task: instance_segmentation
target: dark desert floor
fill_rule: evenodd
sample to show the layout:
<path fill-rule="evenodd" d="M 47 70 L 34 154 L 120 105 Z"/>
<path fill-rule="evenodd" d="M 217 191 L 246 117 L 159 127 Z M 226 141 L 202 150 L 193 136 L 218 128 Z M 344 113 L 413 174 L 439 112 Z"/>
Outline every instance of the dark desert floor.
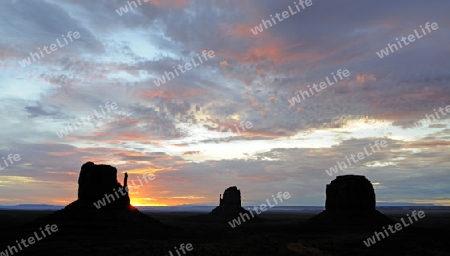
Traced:
<path fill-rule="evenodd" d="M 134 232 L 121 233 L 121 230 L 89 231 L 83 230 L 66 232 L 61 230 L 21 251 L 15 255 L 170 255 L 169 251 L 178 256 L 173 248 L 182 244 L 192 243 L 194 250 L 180 255 L 450 255 L 450 245 L 448 241 L 450 229 L 450 207 L 380 207 L 380 211 L 398 222 L 414 209 L 425 211 L 426 217 L 369 247 L 364 246 L 363 241 L 372 236 L 374 231 L 381 231 L 382 228 L 370 231 L 349 231 L 348 229 L 320 231 L 309 230 L 302 227 L 305 222 L 321 211 L 277 211 L 273 209 L 260 215 L 262 221 L 245 223 L 233 229 L 229 224 L 210 221 L 201 221 L 198 212 L 181 212 L 143 211 L 161 222 L 175 228 L 170 228 L 155 235 L 155 230 L 138 230 Z M 31 211 L 1 210 L 0 215 L 0 224 L 2 228 L 0 252 L 4 252 L 8 245 L 15 245 L 14 240 L 30 237 L 35 230 L 24 224 L 51 213 L 51 211 Z"/>

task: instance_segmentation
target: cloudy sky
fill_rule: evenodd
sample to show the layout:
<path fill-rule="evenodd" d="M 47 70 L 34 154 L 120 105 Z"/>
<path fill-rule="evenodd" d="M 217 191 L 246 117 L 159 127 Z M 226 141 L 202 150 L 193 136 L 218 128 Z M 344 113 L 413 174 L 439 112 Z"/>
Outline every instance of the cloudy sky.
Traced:
<path fill-rule="evenodd" d="M 293 1 L 281 0 L 139 0 L 131 11 L 126 0 L 2 0 L 0 4 L 0 140 L 0 205 L 39 203 L 65 205 L 77 199 L 78 175 L 82 163 L 89 161 L 113 165 L 118 168 L 118 179 L 122 182 L 124 172 L 129 172 L 131 181 L 140 175 L 153 173 L 156 179 L 130 192 L 134 205 L 169 205 L 192 204 L 217 205 L 220 192 L 230 186 L 241 188 L 244 205 L 261 204 L 274 193 L 289 191 L 291 197 L 284 205 L 324 205 L 326 185 L 338 175 L 352 174 L 365 175 L 374 185 L 378 202 L 405 202 L 450 205 L 450 127 L 449 116 L 442 115 L 426 124 L 414 124 L 450 104 L 450 2 L 442 0 L 361 1 L 357 0 L 326 1 L 313 0 L 311 5 L 255 35 L 251 29 L 279 13 L 297 9 Z M 300 91 L 324 81 L 339 69 L 350 71 L 350 76 L 291 106 L 289 102 Z M 330 176 L 325 170 L 370 147 L 377 140 L 385 140 L 388 145 Z M 423 37 L 380 59 L 376 53 L 403 36 L 413 35 L 415 29 Z M 198 64 L 157 87 L 154 81 L 181 64 L 192 63 L 192 57 Z M 439 28 L 424 35 L 421 29 L 428 22 L 436 22 Z M 199 64 L 199 55 L 205 50 L 215 55 Z M 20 156 L 20 160 L 8 159 L 9 154 Z"/>

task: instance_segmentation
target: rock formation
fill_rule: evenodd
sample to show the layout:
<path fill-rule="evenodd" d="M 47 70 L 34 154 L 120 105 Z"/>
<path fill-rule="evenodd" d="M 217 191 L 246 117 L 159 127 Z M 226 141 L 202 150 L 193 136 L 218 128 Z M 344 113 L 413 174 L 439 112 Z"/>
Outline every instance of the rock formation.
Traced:
<path fill-rule="evenodd" d="M 238 190 L 236 186 L 235 186 L 227 188 L 224 192 L 223 197 L 223 199 L 221 194 L 220 196 L 220 201 L 219 206 L 214 209 L 213 208 L 212 214 L 217 215 L 237 215 L 240 213 L 244 213 L 242 212 L 248 213 L 248 211 L 241 207 L 241 195 L 240 190 Z"/>
<path fill-rule="evenodd" d="M 126 183 L 127 183 L 127 174 L 125 173 L 124 185 L 122 186 L 117 180 L 117 169 L 109 165 L 96 165 L 92 162 L 88 162 L 82 165 L 78 182 L 79 186 L 78 191 L 78 200 L 83 203 L 92 205 L 100 200 L 105 199 L 107 204 L 99 209 L 116 208 L 130 208 L 130 200 Z"/>
<path fill-rule="evenodd" d="M 336 179 L 326 186 L 326 197 L 325 210 L 319 214 L 308 220 L 307 227 L 312 227 L 316 228 L 321 226 L 326 228 L 337 227 L 340 229 L 349 229 L 354 228 L 358 229 L 394 223 L 395 222 L 375 209 L 376 200 L 375 199 L 375 192 L 371 183 L 366 177 L 358 175 L 345 175 L 343 176 L 337 176 Z"/>
<path fill-rule="evenodd" d="M 78 200 L 71 203 L 64 208 L 36 221 L 35 224 L 42 224 L 51 222 L 56 224 L 69 233 L 74 230 L 79 230 L 102 233 L 102 236 L 109 232 L 118 236 L 130 234 L 146 232 L 145 228 L 166 230 L 167 226 L 147 215 L 142 213 L 130 204 L 130 199 L 127 187 L 127 174 L 125 174 L 123 187 L 117 180 L 117 169 L 109 165 L 96 165 L 92 162 L 88 162 L 82 165 L 78 181 L 79 186 L 78 191 Z M 104 202 L 99 205 L 99 200 Z"/>
<path fill-rule="evenodd" d="M 375 193 L 372 184 L 366 177 L 357 175 L 347 175 L 343 176 L 339 176 L 329 184 L 326 187 L 326 198 L 325 209 L 331 211 L 374 211 L 376 202 L 375 199 Z"/>

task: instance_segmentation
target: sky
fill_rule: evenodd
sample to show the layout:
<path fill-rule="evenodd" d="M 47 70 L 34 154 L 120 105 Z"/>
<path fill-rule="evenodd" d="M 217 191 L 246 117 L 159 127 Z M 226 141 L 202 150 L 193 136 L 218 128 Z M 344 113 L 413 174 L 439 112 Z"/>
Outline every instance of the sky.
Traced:
<path fill-rule="evenodd" d="M 339 175 L 353 174 L 366 176 L 374 186 L 377 202 L 402 202 L 450 205 L 450 176 L 449 166 L 450 124 L 445 107 L 450 104 L 450 2 L 442 0 L 420 1 L 415 0 L 381 1 L 342 0 L 334 1 L 312 0 L 308 6 L 285 0 L 146 0 L 135 1 L 135 5 L 123 0 L 1 0 L 0 5 L 0 157 L 0 205 L 45 204 L 66 205 L 77 199 L 78 177 L 81 165 L 87 161 L 115 166 L 118 170 L 118 180 L 122 183 L 125 171 L 130 175 L 129 180 L 151 174 L 155 178 L 130 192 L 132 205 L 168 206 L 188 204 L 217 206 L 221 192 L 232 185 L 241 189 L 243 205 L 260 205 L 280 191 L 292 196 L 281 205 L 324 206 L 326 185 Z M 313 83 L 319 90 L 298 102 L 292 100 L 298 93 L 312 90 Z M 340 161 L 349 164 L 335 173 L 328 170 Z M 403 44 L 395 40 L 416 33 L 416 39 Z M 173 76 L 158 85 L 156 81 L 172 71 Z M 328 79 L 336 82 L 324 88 L 316 86 Z M 389 45 L 393 49 L 382 58 L 378 54 Z M 346 77 L 332 77 L 345 70 L 350 74 Z M 364 154 L 356 161 L 346 159 L 359 153 Z M 427 24 L 436 23 L 437 29 L 425 30 Z M 434 115 L 429 122 L 419 123 L 427 115 Z M 385 147 L 369 147 L 383 140 Z M 442 107 L 444 114 L 435 115 Z"/>

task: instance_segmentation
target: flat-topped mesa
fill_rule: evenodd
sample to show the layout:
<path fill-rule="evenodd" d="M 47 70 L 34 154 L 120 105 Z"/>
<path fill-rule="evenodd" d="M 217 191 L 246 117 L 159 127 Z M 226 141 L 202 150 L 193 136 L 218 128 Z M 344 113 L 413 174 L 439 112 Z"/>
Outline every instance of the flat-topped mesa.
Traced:
<path fill-rule="evenodd" d="M 233 215 L 238 214 L 242 212 L 248 212 L 248 211 L 241 207 L 241 195 L 240 190 L 238 190 L 236 186 L 235 186 L 227 188 L 224 192 L 223 197 L 220 194 L 220 201 L 219 206 L 215 208 L 212 212 L 213 214 L 224 215 Z"/>
<path fill-rule="evenodd" d="M 72 233 L 80 234 L 80 237 L 90 236 L 95 232 L 98 236 L 103 238 L 108 237 L 115 239 L 122 237 L 128 239 L 131 234 L 140 234 L 146 230 L 156 231 L 154 233 L 150 232 L 150 236 L 158 237 L 163 233 L 167 226 L 147 215 L 142 213 L 136 208 L 130 204 L 130 198 L 128 193 L 125 189 L 127 182 L 127 176 L 125 172 L 124 187 L 117 180 L 117 169 L 109 165 L 97 165 L 92 162 L 88 162 L 82 165 L 78 181 L 79 186 L 78 191 L 78 199 L 74 201 L 62 209 L 54 212 L 51 214 L 38 219 L 32 223 L 38 228 L 46 225 L 49 223 L 54 223 L 70 236 L 66 239 L 72 239 Z"/>
<path fill-rule="evenodd" d="M 372 230 L 379 227 L 380 225 L 395 224 L 395 221 L 389 218 L 376 210 L 375 191 L 370 181 L 365 176 L 357 175 L 345 175 L 343 176 L 338 176 L 326 186 L 326 197 L 325 210 L 308 220 L 304 227 L 308 229 L 329 230 L 349 230 Z"/>
<path fill-rule="evenodd" d="M 325 207 L 327 211 L 346 211 L 344 212 L 353 211 L 374 211 L 376 203 L 374 189 L 370 181 L 365 176 L 357 175 L 346 175 L 342 176 L 337 176 L 336 179 L 326 186 L 326 202 Z"/>
<path fill-rule="evenodd" d="M 82 165 L 78 181 L 79 186 L 78 191 L 78 202 L 85 204 L 91 204 L 105 198 L 106 194 L 111 196 L 109 197 L 114 199 L 112 202 L 107 204 L 104 208 L 130 208 L 130 200 L 128 192 L 125 190 L 127 179 L 127 175 L 125 175 L 124 186 L 121 185 L 117 180 L 117 170 L 115 167 L 108 165 L 97 165 L 92 162 L 88 162 Z M 123 195 L 118 191 L 122 190 Z"/>

